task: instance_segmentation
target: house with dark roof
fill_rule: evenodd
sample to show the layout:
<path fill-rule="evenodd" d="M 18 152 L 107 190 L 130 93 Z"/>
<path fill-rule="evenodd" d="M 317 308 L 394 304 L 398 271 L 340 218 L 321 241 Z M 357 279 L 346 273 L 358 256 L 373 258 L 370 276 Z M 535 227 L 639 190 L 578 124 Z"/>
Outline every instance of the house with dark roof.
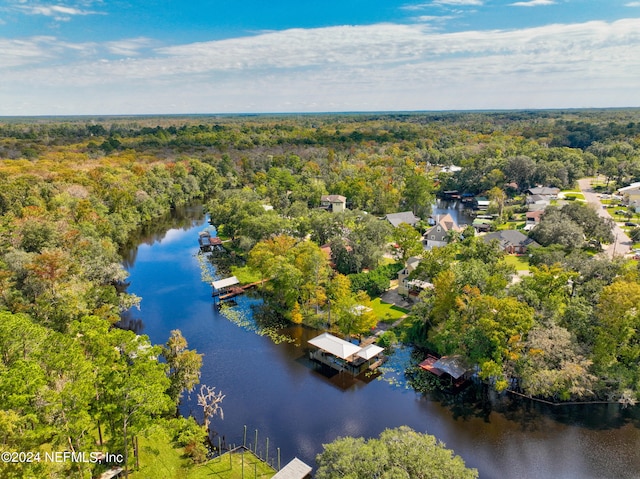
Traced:
<path fill-rule="evenodd" d="M 527 189 L 527 194 L 532 195 L 541 195 L 551 197 L 555 199 L 560 192 L 560 189 L 555 187 L 535 187 Z"/>
<path fill-rule="evenodd" d="M 525 254 L 530 247 L 540 247 L 538 243 L 521 232 L 516 230 L 503 230 L 487 234 L 483 236 L 483 240 L 488 243 L 494 240 L 498 241 L 501 249 L 509 254 Z"/>
<path fill-rule="evenodd" d="M 426 250 L 435 247 L 445 246 L 448 242 L 448 235 L 450 231 L 462 232 L 462 229 L 455 222 L 450 214 L 447 214 L 441 217 L 437 217 L 435 225 L 426 231 L 423 237 Z"/>
<path fill-rule="evenodd" d="M 401 223 L 405 223 L 413 226 L 421 219 L 415 216 L 412 211 L 406 211 L 404 212 L 395 213 L 387 214 L 385 217 L 394 228 L 397 228 Z"/>

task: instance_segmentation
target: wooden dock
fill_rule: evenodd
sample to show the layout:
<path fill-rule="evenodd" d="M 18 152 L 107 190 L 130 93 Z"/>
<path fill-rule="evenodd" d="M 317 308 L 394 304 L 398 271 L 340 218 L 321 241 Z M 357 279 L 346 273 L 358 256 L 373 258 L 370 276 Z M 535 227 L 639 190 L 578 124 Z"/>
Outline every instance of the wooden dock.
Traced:
<path fill-rule="evenodd" d="M 229 288 L 226 293 L 218 296 L 218 300 L 221 301 L 227 300 L 233 298 L 242 294 L 246 291 L 262 283 L 262 281 L 258 281 L 241 286 L 236 286 Z"/>

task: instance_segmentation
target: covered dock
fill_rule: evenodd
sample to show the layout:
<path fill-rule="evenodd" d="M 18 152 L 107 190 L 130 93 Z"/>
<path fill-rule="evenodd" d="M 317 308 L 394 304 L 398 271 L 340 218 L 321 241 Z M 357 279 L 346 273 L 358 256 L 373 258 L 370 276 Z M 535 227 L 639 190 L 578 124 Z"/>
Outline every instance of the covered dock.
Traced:
<path fill-rule="evenodd" d="M 357 375 L 365 369 L 374 369 L 384 362 L 384 357 L 381 353 L 385 350 L 379 346 L 372 344 L 362 347 L 349 342 L 325 332 L 307 342 L 318 349 L 310 353 L 310 358 L 339 371 L 345 371 Z"/>
<path fill-rule="evenodd" d="M 209 231 L 206 230 L 199 233 L 199 237 L 198 239 L 200 247 L 201 252 L 218 251 L 222 251 L 223 249 L 222 242 L 220 238 L 216 236 L 212 236 Z"/>
<path fill-rule="evenodd" d="M 438 377 L 446 377 L 445 375 L 451 376 L 452 381 L 452 385 L 456 387 L 460 386 L 466 382 L 469 369 L 463 360 L 461 356 L 445 356 L 438 358 L 432 355 L 427 355 L 426 359 L 419 364 L 419 367 L 433 374 Z"/>
<path fill-rule="evenodd" d="M 221 294 L 225 292 L 230 288 L 240 283 L 238 279 L 234 276 L 229 277 L 214 281 L 211 283 L 213 290 L 213 295 L 215 296 Z"/>
<path fill-rule="evenodd" d="M 240 282 L 234 275 L 220 280 L 214 281 L 211 284 L 213 289 L 212 296 L 220 301 L 230 299 L 242 294 L 248 290 L 264 282 L 260 281 L 239 286 Z"/>

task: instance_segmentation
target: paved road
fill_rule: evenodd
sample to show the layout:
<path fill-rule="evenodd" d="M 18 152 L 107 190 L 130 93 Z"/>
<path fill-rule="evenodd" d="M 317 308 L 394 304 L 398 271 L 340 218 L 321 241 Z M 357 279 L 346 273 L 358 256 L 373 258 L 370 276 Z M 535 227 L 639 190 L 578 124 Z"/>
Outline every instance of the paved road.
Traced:
<path fill-rule="evenodd" d="M 613 232 L 615 238 L 614 243 L 610 244 L 605 250 L 605 252 L 611 259 L 615 256 L 623 256 L 631 251 L 632 242 L 631 240 L 617 223 L 614 223 Z M 591 187 L 592 178 L 587 178 L 579 180 L 580 189 L 584 195 L 588 203 L 594 205 L 598 213 L 601 217 L 608 218 L 613 220 L 607 209 L 602 208 L 602 206 L 596 194 Z"/>

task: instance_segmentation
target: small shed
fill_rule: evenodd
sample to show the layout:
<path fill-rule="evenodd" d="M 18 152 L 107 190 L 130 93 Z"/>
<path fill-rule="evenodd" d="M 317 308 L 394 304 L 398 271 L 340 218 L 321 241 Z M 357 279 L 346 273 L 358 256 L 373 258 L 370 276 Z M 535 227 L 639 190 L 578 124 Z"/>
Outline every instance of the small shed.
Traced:
<path fill-rule="evenodd" d="M 308 465 L 296 457 L 286 465 L 278 472 L 271 479 L 311 479 L 312 467 Z"/>

